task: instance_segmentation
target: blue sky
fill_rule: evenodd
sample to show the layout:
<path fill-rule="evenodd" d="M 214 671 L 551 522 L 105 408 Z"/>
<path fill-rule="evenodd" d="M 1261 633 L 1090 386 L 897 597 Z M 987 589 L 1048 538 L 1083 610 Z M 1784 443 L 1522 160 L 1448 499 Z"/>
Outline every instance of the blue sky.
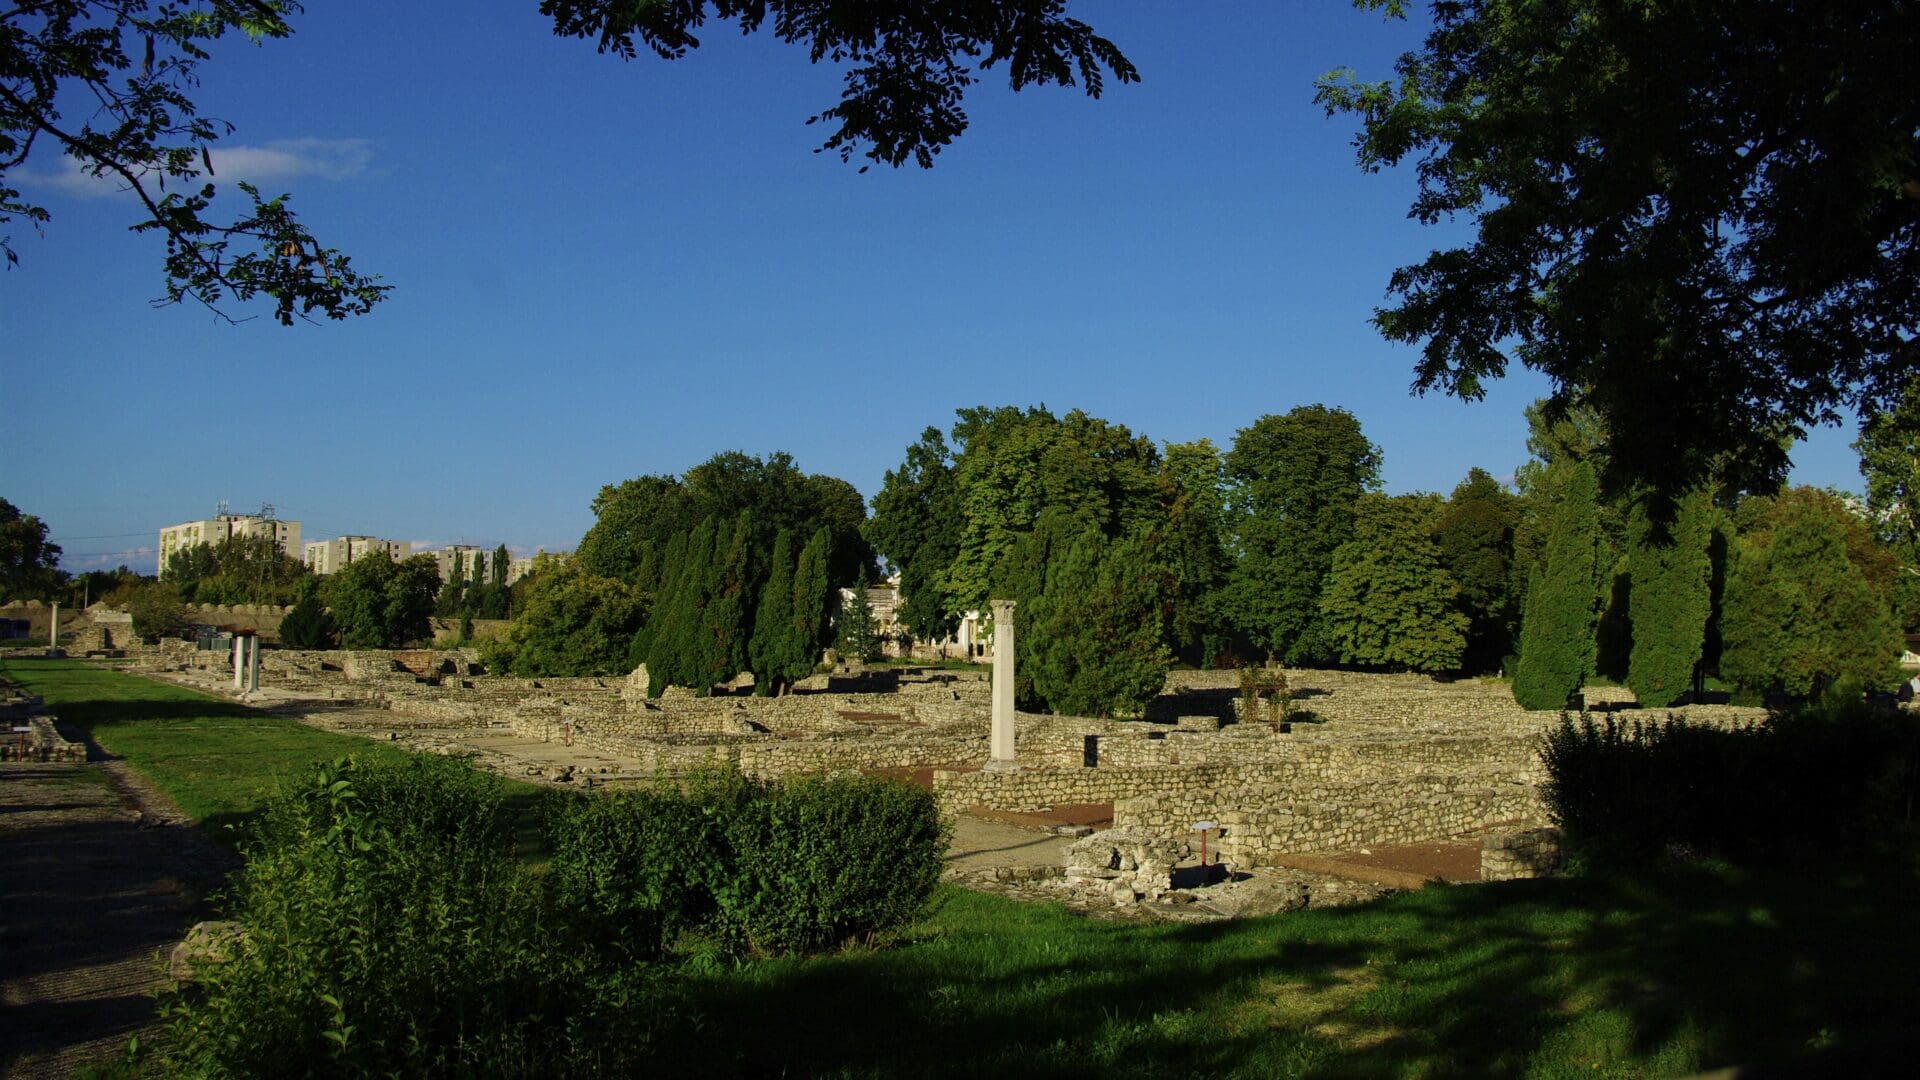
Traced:
<path fill-rule="evenodd" d="M 838 99 L 839 74 L 772 40 L 713 24 L 687 59 L 622 61 L 551 33 L 532 0 L 507 5 L 312 3 L 284 42 L 220 42 L 198 95 L 203 111 L 237 125 L 214 157 L 219 175 L 286 192 L 316 235 L 395 287 L 389 300 L 363 319 L 284 329 L 265 316 L 231 327 L 195 307 L 149 308 L 160 289 L 160 245 L 125 229 L 136 218 L 125 197 L 77 183 L 56 157 L 36 157 L 16 182 L 54 213 L 42 236 L 17 221 L 7 227 L 22 265 L 0 276 L 0 404 L 8 423 L 0 495 L 47 521 L 72 570 L 125 563 L 150 572 L 160 526 L 268 501 L 313 539 L 362 532 L 413 541 L 570 549 L 592 521 L 589 504 L 600 486 L 644 473 L 681 471 L 723 450 L 790 451 L 803 469 L 844 477 L 870 497 L 921 430 L 974 403 L 1079 407 L 1163 442 L 1209 437 L 1223 447 L 1258 416 L 1317 401 L 1351 410 L 1382 450 L 1388 491 L 1449 490 L 1475 465 L 1505 477 L 1525 458 L 1523 409 L 1547 384 L 1516 370 L 1478 404 L 1408 394 L 1415 351 L 1381 341 L 1366 324 L 1393 269 L 1464 233 L 1409 222 L 1410 176 L 1362 174 L 1351 159 L 1352 124 L 1312 105 L 1312 78 L 1340 64 L 1382 77 L 1419 32 L 1338 3 L 1179 5 L 1080 1 L 1071 10 L 1119 43 L 1145 76 L 1092 102 L 1074 90 L 1008 91 L 993 72 L 966 101 L 973 126 L 930 170 L 857 170 L 813 149 L 825 134 L 803 120 Z M 1796 450 L 1794 481 L 1859 489 L 1849 429 L 1827 429 Z"/>

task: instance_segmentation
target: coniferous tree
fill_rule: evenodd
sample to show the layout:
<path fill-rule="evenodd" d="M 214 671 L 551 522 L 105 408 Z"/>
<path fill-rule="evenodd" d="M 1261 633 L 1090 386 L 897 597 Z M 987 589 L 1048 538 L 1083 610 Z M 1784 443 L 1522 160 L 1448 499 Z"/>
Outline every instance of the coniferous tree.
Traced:
<path fill-rule="evenodd" d="M 1673 525 L 1663 529 L 1651 522 L 1643 509 L 1637 507 L 1631 519 L 1629 557 L 1632 645 L 1627 684 L 1643 707 L 1665 707 L 1675 704 L 1692 686 L 1704 643 L 1706 628 L 1711 612 L 1709 544 L 1712 507 L 1705 492 L 1695 492 L 1681 499 Z"/>
<path fill-rule="evenodd" d="M 701 685 L 708 687 L 731 680 L 748 666 L 748 623 L 752 570 L 750 551 L 752 536 L 751 511 L 741 511 L 730 530 L 723 525 L 716 530 L 716 556 L 711 573 L 711 595 L 702 613 L 704 630 L 700 653 L 703 664 Z"/>
<path fill-rule="evenodd" d="M 1020 635 L 1033 637 L 1032 691 L 1055 713 L 1089 716 L 1137 715 L 1161 688 L 1173 657 L 1162 639 L 1161 615 L 1166 589 L 1149 542 L 1135 533 L 1110 542 L 1097 530 L 1089 530 L 1055 549 L 1058 555 L 1047 566 L 1045 588 L 1038 598 L 1027 601 L 1031 616 L 1021 620 Z"/>
<path fill-rule="evenodd" d="M 787 656 L 787 674 L 790 679 L 798 679 L 810 674 L 828 640 L 829 628 L 829 568 L 831 533 L 825 528 L 818 529 L 801 551 L 794 574 L 792 627 Z"/>
<path fill-rule="evenodd" d="M 1597 590 L 1595 578 L 1598 543 L 1598 515 L 1595 478 L 1591 465 L 1581 460 L 1568 465 L 1548 536 L 1545 568 L 1529 589 L 1521 631 L 1521 649 L 1512 681 L 1516 701 L 1527 709 L 1562 709 L 1594 668 Z"/>
<path fill-rule="evenodd" d="M 278 631 L 280 642 L 285 647 L 296 649 L 324 649 L 332 647 L 336 634 L 332 618 L 326 611 L 315 592 L 310 592 L 294 604 L 284 617 Z"/>
<path fill-rule="evenodd" d="M 864 662 L 878 660 L 880 656 L 880 643 L 867 592 L 869 586 L 868 579 L 863 575 L 856 583 L 847 589 L 848 596 L 843 602 L 836 621 L 835 648 L 844 657 L 852 657 Z"/>
<path fill-rule="evenodd" d="M 1901 644 L 1887 604 L 1875 596 L 1859 569 L 1849 559 L 1841 525 L 1819 501 L 1783 501 L 1771 534 L 1741 542 L 1729 576 L 1721 626 L 1723 641 L 1720 674 L 1745 689 L 1781 691 L 1798 696 L 1811 695 L 1833 680 L 1850 677 L 1871 685 L 1891 675 Z"/>
<path fill-rule="evenodd" d="M 793 636 L 793 618 L 795 558 L 792 529 L 781 529 L 777 535 L 772 554 L 768 577 L 754 616 L 754 628 L 750 646 L 751 668 L 755 675 L 755 692 L 762 696 L 774 695 L 783 691 L 791 681 L 788 677 L 790 644 Z"/>
<path fill-rule="evenodd" d="M 1458 607 L 1470 619 L 1462 665 L 1468 671 L 1498 671 L 1514 648 L 1519 614 L 1518 590 L 1514 588 L 1515 538 L 1521 518 L 1518 500 L 1487 472 L 1475 467 L 1456 488 L 1435 523 L 1434 536 L 1442 562 L 1460 586 Z"/>

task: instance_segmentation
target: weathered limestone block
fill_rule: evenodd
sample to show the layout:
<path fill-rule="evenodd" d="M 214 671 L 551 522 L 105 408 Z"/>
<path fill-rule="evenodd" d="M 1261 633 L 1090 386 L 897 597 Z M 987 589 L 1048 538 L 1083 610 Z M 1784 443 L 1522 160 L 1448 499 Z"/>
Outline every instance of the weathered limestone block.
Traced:
<path fill-rule="evenodd" d="M 1559 868 L 1563 855 L 1563 834 L 1559 828 L 1545 827 L 1525 830 L 1492 830 L 1482 837 L 1481 876 L 1484 882 L 1537 878 L 1549 875 Z"/>
<path fill-rule="evenodd" d="M 201 969 L 229 962 L 245 933 L 240 923 L 229 920 L 196 922 L 189 930 L 185 938 L 173 948 L 169 956 L 168 975 L 177 982 L 188 983 L 195 982 Z"/>
<path fill-rule="evenodd" d="M 620 698 L 622 702 L 632 706 L 644 707 L 648 701 L 650 682 L 647 666 L 643 663 L 635 667 L 623 681 L 620 691 Z"/>
<path fill-rule="evenodd" d="M 1170 889 L 1173 867 L 1193 852 L 1186 840 L 1168 838 L 1140 829 L 1111 829 L 1077 840 L 1069 849 L 1067 859 L 1067 877 L 1083 880 L 1109 880 L 1115 902 L 1129 902 L 1140 897 L 1153 901 Z"/>

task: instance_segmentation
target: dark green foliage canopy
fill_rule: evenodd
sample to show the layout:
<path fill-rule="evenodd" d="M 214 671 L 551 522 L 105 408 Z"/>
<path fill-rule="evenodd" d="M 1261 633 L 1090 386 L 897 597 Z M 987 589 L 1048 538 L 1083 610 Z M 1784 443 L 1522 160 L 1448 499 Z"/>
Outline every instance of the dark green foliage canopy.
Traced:
<path fill-rule="evenodd" d="M 1426 672 L 1457 670 L 1464 654 L 1469 620 L 1456 606 L 1460 588 L 1444 566 L 1439 548 L 1432 537 L 1437 498 L 1415 496 L 1387 497 L 1371 492 L 1362 494 L 1357 503 L 1353 538 L 1336 549 L 1320 606 L 1340 660 L 1345 663 L 1396 666 Z"/>
<path fill-rule="evenodd" d="M 1836 499 L 1783 497 L 1769 513 L 1769 530 L 1743 536 L 1736 546 L 1721 626 L 1724 644 L 1720 665 L 1721 676 L 1743 687 L 1806 696 L 1834 679 L 1853 678 L 1871 687 L 1891 678 L 1901 645 L 1887 602 L 1877 597 L 1860 569 L 1849 557 L 1845 538 L 1850 514 Z"/>
<path fill-rule="evenodd" d="M 1853 445 L 1860 456 L 1860 469 L 1866 480 L 1867 507 L 1877 534 L 1899 561 L 1899 574 L 1893 590 L 1898 623 L 1907 633 L 1920 633 L 1920 374 L 1910 378 L 1896 407 L 1868 416 L 1863 422 L 1860 437 Z"/>
<path fill-rule="evenodd" d="M 1664 528 L 1650 521 L 1644 508 L 1633 516 L 1629 551 L 1632 648 L 1626 682 L 1643 708 L 1673 706 L 1691 689 L 1702 654 L 1711 607 L 1709 548 L 1714 512 L 1707 494 L 1697 491 L 1682 498 L 1673 525 Z"/>
<path fill-rule="evenodd" d="M 958 625 L 957 613 L 948 609 L 936 580 L 958 554 L 961 545 L 962 511 L 951 456 L 940 429 L 927 427 L 917 442 L 908 446 L 901 468 L 886 472 L 880 492 L 875 497 L 865 534 L 872 547 L 900 570 L 901 601 L 897 619 L 917 639 L 935 641 L 951 637 Z"/>
<path fill-rule="evenodd" d="M 1521 516 L 1515 499 L 1489 474 L 1476 466 L 1456 488 L 1435 522 L 1434 537 L 1443 566 L 1460 587 L 1458 606 L 1469 619 L 1466 648 L 1460 663 L 1469 671 L 1496 671 L 1514 646 L 1518 622 L 1520 590 L 1516 588 L 1514 569 L 1515 534 Z"/>
<path fill-rule="evenodd" d="M 309 593 L 294 604 L 282 619 L 278 632 L 280 644 L 292 649 L 325 649 L 333 646 L 336 636 L 336 630 L 332 618 L 322 605 L 316 593 Z"/>
<path fill-rule="evenodd" d="M 882 654 L 882 643 L 868 596 L 869 584 L 863 580 L 848 589 L 835 619 L 835 650 L 843 657 L 868 662 L 879 660 Z"/>
<path fill-rule="evenodd" d="M 1255 644 L 1293 665 L 1329 657 L 1338 651 L 1320 615 L 1319 598 L 1335 549 L 1352 537 L 1354 507 L 1361 494 L 1378 485 L 1380 456 L 1351 412 L 1318 404 L 1298 407 L 1283 415 L 1266 415 L 1239 432 L 1225 460 L 1231 501 L 1230 522 L 1240 560 L 1222 596 L 1223 615 Z"/>
<path fill-rule="evenodd" d="M 417 555 L 398 563 L 382 557 L 358 558 L 327 579 L 324 594 L 337 622 L 343 644 L 350 648 L 390 648 L 428 640 L 432 635 L 430 619 L 441 583 L 435 559 L 428 555 Z"/>
<path fill-rule="evenodd" d="M 648 592 L 658 587 L 659 559 L 670 539 L 713 517 L 731 524 L 743 510 L 752 512 L 753 530 L 749 551 L 768 552 L 781 528 L 805 535 L 824 525 L 832 532 L 835 558 L 830 570 L 836 585 L 846 584 L 873 570 L 873 550 L 861 534 L 866 520 L 865 501 L 846 480 L 801 472 L 787 453 L 777 452 L 764 459 L 732 451 L 718 454 L 679 477 L 650 475 L 603 487 L 592 504 L 596 521 L 583 538 L 576 555 L 590 571 L 600 575 L 620 577 Z"/>
<path fill-rule="evenodd" d="M 1016 646 L 1023 675 L 1031 679 L 1032 692 L 1051 712 L 1098 717 L 1139 715 L 1146 702 L 1160 691 L 1173 658 L 1164 643 L 1160 617 L 1167 586 L 1150 543 L 1138 533 L 1110 541 L 1097 529 L 1089 528 L 1075 536 L 1059 533 L 1048 546 L 1041 536 L 1022 543 L 1029 557 L 1050 545 L 1041 592 L 1016 600 Z"/>
<path fill-rule="evenodd" d="M 634 588 L 617 579 L 593 575 L 574 560 L 542 560 L 535 571 L 525 579 L 525 608 L 501 636 L 484 640 L 481 651 L 490 671 L 522 677 L 615 675 L 629 671 L 628 645 L 646 612 L 644 600 Z"/>
<path fill-rule="evenodd" d="M 163 583 L 147 582 L 115 593 L 113 601 L 131 614 L 134 633 L 147 643 L 184 636 L 191 627 L 185 609 L 175 590 Z"/>
<path fill-rule="evenodd" d="M 284 604 L 294 601 L 311 573 L 304 563 L 283 551 L 275 540 L 267 536 L 235 535 L 213 544 L 197 543 L 173 551 L 160 575 L 186 602 L 223 604 L 252 603 Z"/>
<path fill-rule="evenodd" d="M 755 675 L 755 691 L 762 696 L 776 695 L 797 678 L 804 677 L 804 654 L 795 649 L 793 630 L 795 552 L 792 531 L 783 529 L 777 536 L 769 564 L 769 572 L 755 615 L 749 651 L 750 666 Z"/>
<path fill-rule="evenodd" d="M 596 40 L 599 50 L 632 59 L 642 46 L 667 59 L 678 59 L 700 44 L 694 32 L 710 18 L 737 22 L 742 32 L 753 33 L 767 23 L 782 42 L 805 45 L 815 63 L 827 57 L 846 66 L 842 100 L 808 120 L 833 125 L 820 150 L 837 152 L 844 162 L 857 152 L 870 161 L 899 167 L 911 159 L 924 168 L 969 125 L 962 98 L 981 72 L 1004 62 L 1012 89 L 1034 85 L 1083 86 L 1088 96 L 1099 98 L 1109 76 L 1122 83 L 1139 80 L 1133 64 L 1110 42 L 1067 14 L 1067 0 L 1021 0 L 1017 3 L 948 0 L 932 3 L 891 0 L 850 5 L 822 0 L 711 0 L 639 4 L 617 0 L 542 0 L 541 12 L 553 18 L 555 34 Z"/>
<path fill-rule="evenodd" d="M 0 600 L 50 599 L 60 580 L 58 565 L 61 547 L 47 541 L 48 528 L 38 517 L 22 512 L 6 499 L 0 497 Z"/>
<path fill-rule="evenodd" d="M 1520 651 L 1513 677 L 1515 700 L 1526 709 L 1560 709 L 1594 670 L 1596 607 L 1596 561 L 1599 532 L 1594 471 L 1583 460 L 1563 467 L 1558 499 L 1547 540 L 1545 568 L 1529 590 L 1521 630 Z"/>
<path fill-rule="evenodd" d="M 1400 58 L 1397 82 L 1366 83 L 1338 71 L 1321 80 L 1320 101 L 1361 118 L 1358 160 L 1368 171 L 1413 159 L 1421 185 L 1411 213 L 1427 224 L 1460 216 L 1478 225 L 1474 238 L 1395 272 L 1390 287 L 1398 302 L 1375 317 L 1388 339 L 1424 345 L 1416 385 L 1476 399 L 1514 356 L 1553 379 L 1556 403 L 1590 402 L 1614 432 L 1607 488 L 1623 492 L 1642 484 L 1673 497 L 1723 473 L 1745 488 L 1770 489 L 1786 471 L 1785 435 L 1834 416 L 1839 405 L 1888 406 L 1915 363 L 1912 343 L 1920 328 L 1920 102 L 1908 74 L 1920 47 L 1920 17 L 1909 4 L 1880 2 L 1681 0 L 1626 5 L 1608 0 L 1476 0 L 1432 5 L 1433 27 L 1423 47 Z"/>

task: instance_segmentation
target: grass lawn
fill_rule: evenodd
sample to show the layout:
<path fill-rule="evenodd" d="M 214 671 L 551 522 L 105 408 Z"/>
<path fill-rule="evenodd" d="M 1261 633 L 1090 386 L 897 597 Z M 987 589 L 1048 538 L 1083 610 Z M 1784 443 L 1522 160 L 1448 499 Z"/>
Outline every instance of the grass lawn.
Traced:
<path fill-rule="evenodd" d="M 197 691 L 78 660 L 0 660 L 0 672 L 42 698 L 59 718 L 85 730 L 104 751 L 125 761 L 173 799 L 215 839 L 232 844 L 235 827 L 252 815 L 282 780 L 312 763 L 351 755 L 364 760 L 404 756 L 405 751 L 356 736 L 323 731 Z M 530 801 L 536 789 L 523 784 L 515 786 Z"/>
<path fill-rule="evenodd" d="M 1915 1047 L 1914 1008 L 1920 1001 L 1920 938 L 1912 912 L 1913 872 L 1753 875 L 1722 868 L 1679 867 L 1625 881 L 1571 880 L 1431 888 L 1360 908 L 1311 912 L 1211 926 L 1138 926 L 1090 920 L 1055 909 L 944 888 L 933 912 L 896 947 L 821 959 L 760 962 L 694 979 L 686 989 L 689 1025 L 670 1029 L 666 1056 L 724 1074 L 858 1076 L 1426 1076 L 1663 1077 L 1758 1061 L 1834 1075 L 1903 1075 Z"/>

